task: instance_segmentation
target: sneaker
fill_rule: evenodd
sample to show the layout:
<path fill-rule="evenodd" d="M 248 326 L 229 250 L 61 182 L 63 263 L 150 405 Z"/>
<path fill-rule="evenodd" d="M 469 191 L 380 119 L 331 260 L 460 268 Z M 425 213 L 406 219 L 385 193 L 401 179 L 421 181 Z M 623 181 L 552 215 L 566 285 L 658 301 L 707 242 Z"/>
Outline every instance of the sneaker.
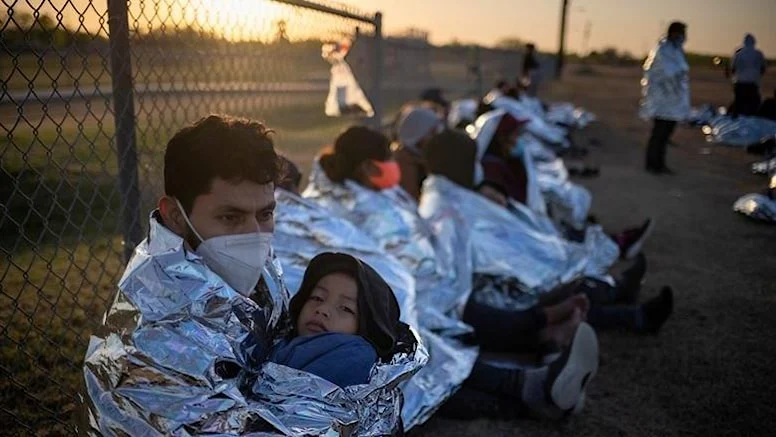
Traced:
<path fill-rule="evenodd" d="M 573 411 L 589 383 L 597 372 L 599 361 L 599 350 L 597 337 L 592 327 L 585 323 L 581 323 L 578 328 L 571 344 L 549 367 L 545 387 L 547 398 L 553 405 L 563 411 Z"/>
<path fill-rule="evenodd" d="M 620 249 L 621 258 L 626 259 L 633 259 L 641 252 L 644 243 L 653 231 L 655 222 L 651 219 L 647 219 L 640 227 L 627 230 L 615 235 L 614 239 Z"/>

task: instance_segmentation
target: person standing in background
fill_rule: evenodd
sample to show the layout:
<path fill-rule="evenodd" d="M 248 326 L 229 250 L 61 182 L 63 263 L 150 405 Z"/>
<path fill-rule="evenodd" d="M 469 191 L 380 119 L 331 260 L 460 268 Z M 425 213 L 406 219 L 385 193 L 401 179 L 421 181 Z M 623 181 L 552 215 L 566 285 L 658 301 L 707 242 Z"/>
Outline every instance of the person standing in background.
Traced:
<path fill-rule="evenodd" d="M 737 49 L 731 60 L 731 71 L 733 75 L 734 89 L 734 102 L 732 110 L 732 115 L 745 115 L 749 116 L 757 114 L 761 102 L 760 85 L 761 78 L 764 74 L 766 69 L 766 61 L 763 53 L 755 48 L 756 41 L 753 35 L 746 34 L 743 42 L 743 46 Z"/>
<path fill-rule="evenodd" d="M 644 74 L 641 81 L 643 98 L 641 102 L 640 117 L 653 120 L 653 126 L 646 153 L 646 171 L 655 174 L 673 174 L 674 172 L 667 167 L 665 161 L 666 147 L 678 121 L 684 121 L 690 113 L 689 67 L 683 48 L 686 38 L 686 24 L 677 21 L 670 24 L 667 35 L 650 53 L 643 66 Z"/>
<path fill-rule="evenodd" d="M 536 97 L 541 80 L 541 70 L 536 53 L 535 45 L 531 43 L 526 45 L 526 51 L 523 62 L 522 71 L 522 81 L 527 87 L 526 91 L 529 96 Z"/>

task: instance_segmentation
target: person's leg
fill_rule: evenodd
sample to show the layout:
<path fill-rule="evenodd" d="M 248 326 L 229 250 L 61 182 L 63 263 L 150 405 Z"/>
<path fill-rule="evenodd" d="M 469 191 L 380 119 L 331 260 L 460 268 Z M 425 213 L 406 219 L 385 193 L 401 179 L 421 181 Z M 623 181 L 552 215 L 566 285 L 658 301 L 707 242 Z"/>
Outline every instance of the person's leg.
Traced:
<path fill-rule="evenodd" d="M 663 133 L 661 132 L 662 126 L 661 120 L 657 119 L 653 119 L 653 124 L 651 134 L 648 142 L 646 154 L 646 170 L 659 169 L 658 155 L 659 143 Z"/>
<path fill-rule="evenodd" d="M 538 350 L 540 345 L 540 331 L 547 326 L 547 319 L 541 307 L 536 306 L 524 311 L 513 311 L 500 309 L 480 303 L 473 299 L 469 299 L 465 308 L 463 316 L 463 321 L 474 328 L 477 342 L 484 349 L 501 352 L 522 352 L 532 350 Z"/>
<path fill-rule="evenodd" d="M 663 132 L 663 136 L 661 140 L 661 144 L 659 149 L 659 157 L 658 157 L 660 165 L 658 168 L 665 170 L 667 169 L 666 162 L 666 155 L 668 142 L 669 142 L 677 125 L 677 122 L 672 120 L 661 120 L 664 125 L 662 132 Z"/>
<path fill-rule="evenodd" d="M 624 329 L 641 334 L 656 334 L 673 311 L 673 293 L 670 287 L 664 287 L 660 294 L 641 305 L 609 305 L 598 303 L 591 303 L 587 318 L 588 323 L 595 328 L 603 330 L 618 329 Z"/>
<path fill-rule="evenodd" d="M 504 368 L 478 360 L 465 384 L 470 390 L 465 397 L 472 409 L 483 408 L 485 414 L 490 413 L 522 415 L 529 411 L 534 414 L 546 417 L 555 417 L 574 408 L 579 401 L 588 383 L 597 372 L 598 364 L 598 341 L 593 329 L 583 322 L 577 329 L 570 347 L 565 350 L 550 364 L 533 368 Z M 502 406 L 509 406 L 515 410 L 505 412 Z M 483 403 L 477 406 L 478 399 Z"/>

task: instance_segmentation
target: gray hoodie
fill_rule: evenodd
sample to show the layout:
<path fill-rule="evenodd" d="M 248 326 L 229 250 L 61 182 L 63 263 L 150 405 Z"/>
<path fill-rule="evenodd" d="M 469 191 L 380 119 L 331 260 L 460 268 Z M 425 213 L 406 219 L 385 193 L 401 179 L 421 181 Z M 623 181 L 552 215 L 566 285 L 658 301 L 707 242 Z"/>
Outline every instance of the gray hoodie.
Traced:
<path fill-rule="evenodd" d="M 766 63 L 763 53 L 755 48 L 755 39 L 751 34 L 747 34 L 744 39 L 743 47 L 738 49 L 733 56 L 731 63 L 734 83 L 751 83 L 759 85 L 761 77 L 764 74 Z"/>

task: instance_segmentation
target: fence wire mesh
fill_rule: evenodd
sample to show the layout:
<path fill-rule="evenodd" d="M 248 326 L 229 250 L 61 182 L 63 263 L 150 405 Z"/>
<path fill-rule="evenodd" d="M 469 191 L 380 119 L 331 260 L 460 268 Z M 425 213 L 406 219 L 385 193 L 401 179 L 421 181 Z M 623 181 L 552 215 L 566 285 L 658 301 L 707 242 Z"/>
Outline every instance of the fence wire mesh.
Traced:
<path fill-rule="evenodd" d="M 317 2 L 248 0 L 39 0 L 35 2 L 0 0 L 0 130 L 0 386 L 0 434 L 60 435 L 73 433 L 82 373 L 81 366 L 89 338 L 112 299 L 123 268 L 125 251 L 141 238 L 147 215 L 161 192 L 163 149 L 170 136 L 183 126 L 209 113 L 224 113 L 260 119 L 277 131 L 276 142 L 282 151 L 307 171 L 312 153 L 354 120 L 327 118 L 322 111 L 329 81 L 329 64 L 320 56 L 323 41 L 353 40 L 349 62 L 367 94 L 381 93 L 389 114 L 427 87 L 441 87 L 451 97 L 475 96 L 498 77 L 515 78 L 520 58 L 516 53 L 469 47 L 435 48 L 423 38 L 375 38 L 375 23 L 355 9 Z M 117 43 L 116 22 L 111 22 L 108 7 L 126 9 L 128 49 Z M 115 65 L 132 72 L 130 90 L 116 83 Z M 129 95 L 133 112 L 124 115 L 116 104 Z M 116 135 L 117 119 L 122 119 L 129 124 L 130 134 Z M 377 66 L 382 64 L 382 87 L 375 88 Z M 383 58 L 375 57 L 377 40 L 383 44 Z M 116 64 L 116 59 L 130 59 L 130 64 Z M 123 146 L 135 146 L 128 154 Z"/>

